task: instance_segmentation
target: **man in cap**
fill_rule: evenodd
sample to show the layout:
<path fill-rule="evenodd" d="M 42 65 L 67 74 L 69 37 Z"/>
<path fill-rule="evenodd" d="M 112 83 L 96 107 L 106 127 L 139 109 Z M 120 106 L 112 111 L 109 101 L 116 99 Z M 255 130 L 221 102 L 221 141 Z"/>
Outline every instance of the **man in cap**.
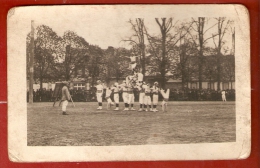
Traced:
<path fill-rule="evenodd" d="M 62 100 L 61 98 L 62 104 L 62 115 L 68 115 L 66 112 L 66 108 L 68 104 L 68 102 L 71 98 L 68 87 L 69 86 L 69 82 L 67 81 L 63 82 L 64 86 L 62 88 Z"/>
<path fill-rule="evenodd" d="M 96 88 L 97 90 L 96 95 L 98 103 L 98 108 L 96 109 L 101 110 L 102 108 L 102 102 L 103 88 L 104 90 L 103 84 L 102 86 L 100 79 L 99 81 L 98 79 Z"/>

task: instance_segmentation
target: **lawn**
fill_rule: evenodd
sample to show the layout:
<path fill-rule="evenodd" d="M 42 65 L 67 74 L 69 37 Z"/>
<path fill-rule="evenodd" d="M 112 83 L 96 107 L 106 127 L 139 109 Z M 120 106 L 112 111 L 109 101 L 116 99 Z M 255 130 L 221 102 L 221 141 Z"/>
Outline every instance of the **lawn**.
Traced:
<path fill-rule="evenodd" d="M 120 104 L 121 111 L 106 110 L 106 103 L 103 103 L 103 110 L 96 110 L 98 103 L 88 102 L 76 102 L 74 108 L 71 101 L 67 108 L 68 115 L 61 115 L 61 108 L 57 103 L 55 107 L 52 107 L 52 103 L 41 103 L 27 104 L 27 142 L 28 146 L 109 146 L 132 145 L 155 144 L 177 144 L 200 143 L 232 142 L 236 141 L 236 123 L 235 102 L 175 102 L 168 102 L 168 112 L 162 112 L 159 106 L 159 112 L 122 111 L 123 107 L 123 103 Z"/>

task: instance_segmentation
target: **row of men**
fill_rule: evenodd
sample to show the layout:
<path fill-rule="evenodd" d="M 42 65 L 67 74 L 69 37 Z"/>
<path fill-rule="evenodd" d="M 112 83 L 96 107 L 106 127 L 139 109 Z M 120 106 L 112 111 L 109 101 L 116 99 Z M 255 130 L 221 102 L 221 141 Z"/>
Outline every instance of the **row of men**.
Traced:
<path fill-rule="evenodd" d="M 148 111 L 148 107 L 149 107 L 149 111 L 152 111 L 157 112 L 158 96 L 159 93 L 162 94 L 163 99 L 162 104 L 162 110 L 166 112 L 167 106 L 167 102 L 169 98 L 170 89 L 167 89 L 166 92 L 162 89 L 159 89 L 158 84 L 158 82 L 155 82 L 153 87 L 150 87 L 150 85 L 145 83 L 146 82 L 141 82 L 135 83 L 137 82 L 132 81 L 128 83 L 126 81 L 122 81 L 124 82 L 120 86 L 117 82 L 110 88 L 106 88 L 106 95 L 105 97 L 108 103 L 107 104 L 107 108 L 110 108 L 112 104 L 113 106 L 115 103 L 116 107 L 114 110 L 119 110 L 119 92 L 122 91 L 122 95 L 124 103 L 125 106 L 124 111 L 131 110 L 135 110 L 133 106 L 134 104 L 134 95 L 133 91 L 136 87 L 139 91 L 139 99 L 140 107 L 139 111 L 143 111 L 144 110 Z M 67 116 L 66 109 L 69 100 L 72 100 L 68 89 L 69 83 L 64 81 L 64 85 L 62 89 L 62 99 L 61 97 L 62 105 L 62 114 Z M 98 103 L 98 110 L 102 110 L 102 99 L 104 91 L 104 87 L 99 79 L 97 82 L 97 87 L 96 85 L 97 90 L 96 94 Z M 111 98 L 110 97 L 113 92 L 113 97 L 115 102 L 112 102 Z M 153 102 L 151 102 L 151 96 L 150 98 L 151 92 L 153 97 Z M 152 106 L 153 103 L 153 108 Z"/>
<path fill-rule="evenodd" d="M 122 96 L 124 104 L 124 111 L 132 110 L 136 110 L 134 108 L 134 102 L 135 98 L 134 93 L 134 89 L 137 89 L 139 92 L 139 101 L 140 107 L 138 111 L 144 111 L 142 110 L 157 112 L 158 99 L 159 93 L 162 94 L 163 99 L 162 104 L 163 111 L 165 111 L 167 106 L 167 102 L 169 98 L 170 89 L 167 89 L 166 92 L 158 87 L 158 82 L 155 82 L 153 86 L 151 87 L 149 83 L 145 84 L 147 83 L 140 81 L 138 82 L 134 81 L 130 78 L 128 82 L 125 79 L 120 85 L 116 82 L 113 86 L 106 88 L 105 98 L 107 101 L 107 109 L 108 109 L 112 106 L 110 105 L 114 105 L 117 107 L 113 110 L 119 111 L 119 92 L 122 92 Z M 96 82 L 99 84 L 96 86 L 97 90 L 96 97 L 97 97 L 98 105 L 98 110 L 102 109 L 102 97 L 104 90 L 104 86 L 102 85 L 100 80 Z M 112 96 L 113 96 L 114 102 L 112 102 L 111 97 Z M 152 94 L 152 100 L 154 101 L 151 101 L 151 92 Z"/>

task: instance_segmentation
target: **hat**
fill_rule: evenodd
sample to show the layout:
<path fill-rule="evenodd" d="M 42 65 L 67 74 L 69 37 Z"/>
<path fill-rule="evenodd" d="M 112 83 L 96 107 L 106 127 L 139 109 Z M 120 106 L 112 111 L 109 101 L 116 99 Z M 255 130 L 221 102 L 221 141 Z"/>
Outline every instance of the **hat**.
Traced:
<path fill-rule="evenodd" d="M 153 83 L 155 84 L 159 85 L 158 84 L 157 80 L 156 82 Z"/>

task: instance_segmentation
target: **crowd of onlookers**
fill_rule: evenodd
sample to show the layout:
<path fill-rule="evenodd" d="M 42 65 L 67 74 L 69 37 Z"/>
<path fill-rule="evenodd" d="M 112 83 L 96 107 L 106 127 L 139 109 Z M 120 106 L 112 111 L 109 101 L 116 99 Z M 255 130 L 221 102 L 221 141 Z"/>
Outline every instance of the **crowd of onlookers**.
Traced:
<path fill-rule="evenodd" d="M 217 91 L 212 89 L 201 89 L 203 90 L 196 89 L 189 89 L 187 88 L 182 90 L 174 89 L 171 90 L 170 93 L 169 101 L 221 101 L 221 91 Z M 82 90 L 71 90 L 71 95 L 74 102 L 96 101 L 96 98 L 95 89 L 93 89 L 88 91 Z M 52 96 L 53 92 L 52 89 L 48 90 L 44 89 L 40 90 L 40 88 L 33 92 L 33 101 L 36 102 L 52 102 L 55 100 Z M 235 91 L 236 90 L 232 89 L 231 90 L 227 89 L 226 92 L 226 97 L 227 101 L 234 101 L 235 99 Z M 135 96 L 135 101 L 138 101 L 138 91 L 134 92 Z M 27 103 L 29 100 L 29 92 L 27 92 Z M 159 100 L 162 100 L 162 98 L 159 94 Z M 122 101 L 122 97 L 120 94 L 120 101 Z M 111 96 L 112 101 L 113 100 L 113 96 Z"/>

